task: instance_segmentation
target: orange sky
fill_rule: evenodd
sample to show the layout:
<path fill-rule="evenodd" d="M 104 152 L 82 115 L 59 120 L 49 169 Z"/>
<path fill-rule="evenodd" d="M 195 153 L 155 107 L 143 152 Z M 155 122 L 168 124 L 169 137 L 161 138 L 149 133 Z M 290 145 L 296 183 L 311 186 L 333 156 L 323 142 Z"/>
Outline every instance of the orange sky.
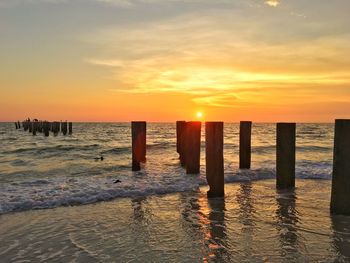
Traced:
<path fill-rule="evenodd" d="M 173 121 L 181 119 L 195 119 L 198 111 L 203 112 L 203 120 L 216 120 L 231 121 L 250 120 L 260 122 L 291 121 L 304 122 L 332 122 L 336 118 L 350 118 L 350 32 L 349 1 L 342 0 L 313 2 L 298 0 L 271 1 L 257 0 L 218 1 L 174 0 L 87 0 L 35 0 L 31 1 L 16 0 L 12 2 L 0 1 L 0 91 L 0 121 L 11 121 L 28 117 L 52 120 L 93 121 L 129 121 L 134 119 L 152 121 Z"/>

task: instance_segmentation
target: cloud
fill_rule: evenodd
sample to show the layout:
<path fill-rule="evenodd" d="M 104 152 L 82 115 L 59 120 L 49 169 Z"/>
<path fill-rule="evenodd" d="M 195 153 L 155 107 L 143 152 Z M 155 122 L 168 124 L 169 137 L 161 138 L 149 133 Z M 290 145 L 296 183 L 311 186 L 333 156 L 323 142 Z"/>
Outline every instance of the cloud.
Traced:
<path fill-rule="evenodd" d="M 270 5 L 268 6 L 276 7 L 280 4 L 279 0 L 269 0 L 265 1 L 265 4 Z"/>
<path fill-rule="evenodd" d="M 115 83 L 115 92 L 144 93 L 188 94 L 196 104 L 217 107 L 244 107 L 250 103 L 265 105 L 267 101 L 272 105 L 282 105 L 289 101 L 299 102 L 305 100 L 311 101 L 324 100 L 332 94 L 338 100 L 343 97 L 350 98 L 350 92 L 343 88 L 350 86 L 350 73 L 346 69 L 350 67 L 350 58 L 344 55 L 350 52 L 348 44 L 349 39 L 347 35 L 340 35 L 331 28 L 324 27 L 328 21 L 295 23 L 295 16 L 288 16 L 290 11 L 266 19 L 266 13 L 232 9 L 203 12 L 194 12 L 153 22 L 141 23 L 105 28 L 84 36 L 84 41 L 95 47 L 96 53 L 85 61 L 90 64 L 104 68 L 110 72 L 110 77 Z M 281 30 L 287 25 L 290 30 Z"/>

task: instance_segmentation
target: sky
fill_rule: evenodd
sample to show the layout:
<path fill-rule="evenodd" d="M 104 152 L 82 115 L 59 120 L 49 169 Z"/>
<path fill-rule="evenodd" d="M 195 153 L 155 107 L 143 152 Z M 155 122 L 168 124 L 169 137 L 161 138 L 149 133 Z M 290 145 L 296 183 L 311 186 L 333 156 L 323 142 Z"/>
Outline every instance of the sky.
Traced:
<path fill-rule="evenodd" d="M 0 0 L 0 121 L 21 120 L 28 117 L 51 120 L 94 121 L 126 121 L 135 120 L 158 121 L 195 120 L 198 112 L 203 112 L 202 120 L 234 122 L 244 120 L 259 122 L 291 121 L 296 122 L 332 122 L 338 118 L 350 118 L 350 0 L 344 0 L 128 0 Z"/>

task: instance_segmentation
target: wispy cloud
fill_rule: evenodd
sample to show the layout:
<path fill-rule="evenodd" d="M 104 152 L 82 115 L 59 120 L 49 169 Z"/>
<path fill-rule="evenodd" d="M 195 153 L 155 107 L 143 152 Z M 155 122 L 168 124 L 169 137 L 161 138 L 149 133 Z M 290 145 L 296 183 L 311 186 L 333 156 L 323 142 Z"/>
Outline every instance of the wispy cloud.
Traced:
<path fill-rule="evenodd" d="M 268 6 L 276 7 L 280 4 L 279 0 L 269 0 L 265 1 L 265 4 L 270 5 Z"/>
<path fill-rule="evenodd" d="M 88 63 L 109 68 L 118 91 L 132 93 L 181 93 L 190 95 L 195 103 L 219 107 L 232 107 L 233 103 L 242 106 L 249 102 L 262 103 L 267 100 L 272 104 L 283 103 L 287 100 L 314 99 L 309 90 L 325 89 L 350 83 L 350 73 L 341 70 L 345 65 L 350 66 L 350 59 L 342 55 L 349 50 L 346 39 L 340 39 L 335 36 L 319 37 L 310 40 L 306 33 L 294 37 L 293 28 L 289 31 L 291 35 L 284 35 L 285 40 L 276 41 L 274 31 L 266 32 L 261 29 L 275 25 L 275 20 L 266 20 L 260 23 L 250 22 L 231 10 L 220 12 L 220 20 L 217 15 L 193 13 L 163 21 L 121 28 L 115 27 L 98 31 L 84 39 L 103 52 L 87 60 Z M 287 88 L 294 91 L 294 96 L 285 96 Z"/>

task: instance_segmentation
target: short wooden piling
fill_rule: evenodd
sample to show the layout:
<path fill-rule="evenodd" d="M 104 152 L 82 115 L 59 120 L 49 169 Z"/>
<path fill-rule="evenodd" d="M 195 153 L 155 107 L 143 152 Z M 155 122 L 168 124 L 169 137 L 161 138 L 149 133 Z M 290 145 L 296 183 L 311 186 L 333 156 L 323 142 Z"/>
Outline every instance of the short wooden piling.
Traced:
<path fill-rule="evenodd" d="M 186 122 L 185 137 L 185 157 L 186 173 L 189 174 L 198 174 L 200 171 L 200 158 L 201 136 L 201 122 L 197 121 Z"/>
<path fill-rule="evenodd" d="M 252 122 L 250 121 L 241 121 L 240 124 L 240 134 L 239 155 L 239 165 L 240 169 L 250 169 L 251 167 L 251 132 Z"/>
<path fill-rule="evenodd" d="M 15 122 L 16 131 L 18 128 L 18 124 L 19 123 Z"/>
<path fill-rule="evenodd" d="M 18 123 L 18 129 L 22 128 L 21 127 L 19 120 L 17 123 Z"/>
<path fill-rule="evenodd" d="M 182 166 L 185 166 L 185 135 L 186 121 L 177 121 L 176 124 L 176 129 L 177 145 L 176 143 L 177 148 L 177 152 L 179 155 L 180 162 Z"/>
<path fill-rule="evenodd" d="M 44 123 L 43 121 L 43 131 L 45 136 L 48 137 L 49 135 L 51 125 L 50 122 L 45 121 Z"/>
<path fill-rule="evenodd" d="M 277 123 L 276 154 L 276 184 L 277 188 L 282 189 L 295 187 L 295 159 L 296 137 L 296 123 Z"/>
<path fill-rule="evenodd" d="M 29 129 L 28 127 L 29 134 L 30 133 L 32 133 L 32 129 L 33 123 L 29 121 L 28 124 Z"/>
<path fill-rule="evenodd" d="M 63 135 L 67 135 L 68 130 L 67 127 L 67 121 L 61 123 L 61 128 Z"/>
<path fill-rule="evenodd" d="M 38 122 L 34 121 L 33 123 L 32 121 L 32 132 L 33 136 L 36 135 L 37 131 L 37 128 Z"/>
<path fill-rule="evenodd" d="M 146 122 L 144 121 L 134 121 L 131 123 L 132 133 L 132 171 L 139 171 L 141 168 L 140 163 L 145 161 L 146 159 Z"/>
<path fill-rule="evenodd" d="M 206 122 L 205 126 L 206 150 L 206 177 L 210 188 L 207 194 L 208 198 L 217 197 L 224 197 L 224 169 L 223 146 L 223 122 Z"/>
<path fill-rule="evenodd" d="M 69 135 L 72 135 L 72 122 L 69 122 Z"/>
<path fill-rule="evenodd" d="M 350 119 L 346 120 L 338 119 L 335 122 L 334 144 L 333 167 L 332 183 L 331 198 L 331 208 L 330 206 L 331 213 L 336 214 L 350 215 L 350 151 Z"/>

